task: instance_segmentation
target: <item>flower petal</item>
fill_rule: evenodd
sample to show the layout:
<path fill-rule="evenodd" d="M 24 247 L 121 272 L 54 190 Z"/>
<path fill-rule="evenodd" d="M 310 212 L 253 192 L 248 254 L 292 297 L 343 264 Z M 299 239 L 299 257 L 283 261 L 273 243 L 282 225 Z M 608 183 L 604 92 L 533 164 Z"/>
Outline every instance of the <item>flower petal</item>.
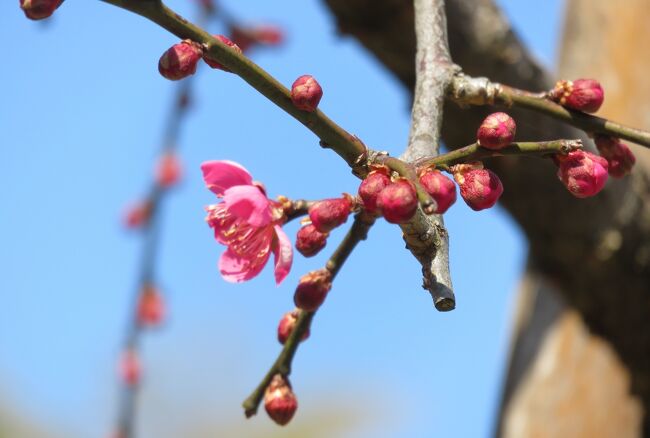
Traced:
<path fill-rule="evenodd" d="M 219 269 L 222 276 L 226 281 L 230 282 L 237 283 L 249 280 L 253 278 L 259 274 L 265 265 L 270 255 L 268 251 L 262 254 L 261 257 L 247 258 L 242 258 L 228 248 L 222 255 L 219 261 Z"/>
<path fill-rule="evenodd" d="M 227 160 L 222 160 L 218 161 L 208 161 L 201 164 L 201 168 L 204 180 L 208 188 L 218 196 L 222 196 L 225 190 L 231 187 L 239 185 L 250 185 L 252 182 L 252 177 L 248 171 L 242 166 L 235 162 Z"/>
<path fill-rule="evenodd" d="M 286 277 L 289 273 L 293 258 L 293 251 L 291 242 L 285 233 L 279 225 L 275 225 L 274 227 L 277 239 L 275 240 L 272 248 L 274 253 L 275 275 L 276 284 L 279 285 Z"/>
<path fill-rule="evenodd" d="M 270 207 L 270 202 L 266 196 L 262 193 L 258 187 L 250 185 L 241 185 L 228 188 L 224 193 L 223 198 L 224 203 L 229 212 L 244 220 L 254 227 L 262 227 L 268 225 L 272 219 L 272 213 Z"/>

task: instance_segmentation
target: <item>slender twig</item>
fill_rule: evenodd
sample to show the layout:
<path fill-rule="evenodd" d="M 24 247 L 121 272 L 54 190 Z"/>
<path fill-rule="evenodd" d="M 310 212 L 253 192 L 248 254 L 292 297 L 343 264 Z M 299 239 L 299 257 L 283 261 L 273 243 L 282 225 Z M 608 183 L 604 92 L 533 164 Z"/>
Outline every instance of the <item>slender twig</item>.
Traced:
<path fill-rule="evenodd" d="M 485 149 L 476 143 L 433 157 L 426 157 L 413 163 L 419 168 L 436 167 L 447 171 L 451 165 L 481 160 L 488 158 L 510 155 L 531 156 L 539 156 L 543 157 L 558 154 L 566 154 L 570 151 L 583 148 L 581 140 L 563 140 L 535 142 L 520 142 L 512 143 L 502 149 L 496 150 Z"/>
<path fill-rule="evenodd" d="M 452 61 L 449 53 L 445 7 L 444 0 L 414 0 L 415 18 L 415 30 L 417 43 L 416 62 L 416 82 L 408 147 L 401 158 L 409 163 L 426 156 L 436 156 L 439 150 L 440 132 L 442 123 L 444 99 L 454 74 L 460 70 Z M 423 285 L 431 294 L 437 310 L 452 310 L 455 306 L 455 299 L 449 271 L 448 252 L 448 235 L 441 215 L 428 216 L 418 210 L 413 220 L 401 226 L 407 246 L 422 265 L 424 281 Z"/>
<path fill-rule="evenodd" d="M 287 339 L 279 355 L 262 380 L 249 396 L 242 404 L 247 418 L 256 414 L 267 387 L 275 374 L 280 374 L 286 377 L 291 373 L 292 362 L 303 335 L 310 325 L 315 313 L 306 311 L 300 309 L 296 323 L 290 335 Z M 331 274 L 333 280 L 357 244 L 361 241 L 366 239 L 368 231 L 375 221 L 375 217 L 364 213 L 358 213 L 349 231 L 327 262 L 325 267 Z"/>
<path fill-rule="evenodd" d="M 546 98 L 544 93 L 534 93 L 492 82 L 485 78 L 475 78 L 463 74 L 459 74 L 454 77 L 452 85 L 448 91 L 448 97 L 461 105 L 491 105 L 507 107 L 518 107 L 528 109 L 557 119 L 582 130 L 591 135 L 596 134 L 608 135 L 630 141 L 645 147 L 650 147 L 650 132 L 645 131 L 623 125 L 604 118 L 568 109 Z"/>
<path fill-rule="evenodd" d="M 287 223 L 295 219 L 303 216 L 307 214 L 309 209 L 316 201 L 302 200 L 291 200 L 284 198 L 279 199 L 280 203 L 281 201 Z"/>

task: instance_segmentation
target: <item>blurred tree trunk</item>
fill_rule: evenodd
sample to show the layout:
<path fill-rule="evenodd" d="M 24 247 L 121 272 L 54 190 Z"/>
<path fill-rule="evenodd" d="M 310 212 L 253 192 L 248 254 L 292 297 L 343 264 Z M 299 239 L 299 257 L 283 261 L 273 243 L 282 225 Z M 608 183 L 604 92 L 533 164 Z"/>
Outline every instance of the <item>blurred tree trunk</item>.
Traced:
<path fill-rule="evenodd" d="M 498 436 L 583 437 L 603 436 L 630 437 L 650 434 L 650 422 L 645 414 L 650 406 L 650 155 L 646 149 L 631 146 L 639 161 L 631 178 L 610 181 L 605 191 L 594 199 L 580 200 L 571 197 L 557 181 L 551 164 L 532 160 L 499 160 L 489 164 L 500 174 L 506 188 L 501 202 L 521 227 L 530 243 L 529 267 L 522 284 L 519 310 L 497 432 Z M 608 2 L 604 0 L 569 0 L 560 66 L 562 78 L 593 77 L 602 81 L 607 95 L 602 115 L 641 128 L 650 129 L 650 82 L 646 78 L 650 62 L 645 49 L 650 42 L 650 29 L 646 26 L 650 13 L 647 0 Z M 544 71 L 528 53 L 492 0 L 447 0 L 450 44 L 453 58 L 470 75 L 486 76 L 494 80 L 530 90 L 543 90 L 552 87 L 555 77 Z M 408 0 L 324 0 L 335 16 L 341 32 L 355 37 L 383 63 L 409 90 L 413 90 L 415 45 L 412 2 Z M 443 134 L 446 144 L 455 147 L 470 143 L 486 109 L 462 110 L 451 104 L 446 107 Z M 518 139 L 578 138 L 582 134 L 532 112 L 509 111 L 518 122 Z"/>

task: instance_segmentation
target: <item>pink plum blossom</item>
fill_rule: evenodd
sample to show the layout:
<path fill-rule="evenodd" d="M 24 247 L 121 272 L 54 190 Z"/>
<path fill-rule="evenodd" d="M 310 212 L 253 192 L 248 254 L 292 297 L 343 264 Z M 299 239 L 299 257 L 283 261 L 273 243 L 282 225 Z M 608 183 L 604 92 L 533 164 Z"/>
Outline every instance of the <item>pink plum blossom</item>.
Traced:
<path fill-rule="evenodd" d="M 215 240 L 228 247 L 219 260 L 219 268 L 224 280 L 231 282 L 243 282 L 251 279 L 259 274 L 269 259 L 271 253 L 274 253 L 275 277 L 276 283 L 280 284 L 289 273 L 293 256 L 291 243 L 281 226 L 285 219 L 283 210 L 279 202 L 268 199 L 261 183 L 254 182 L 249 172 L 239 164 L 231 161 L 205 161 L 201 166 L 205 183 L 210 190 L 222 199 L 221 203 L 208 206 L 206 220 L 215 233 Z"/>

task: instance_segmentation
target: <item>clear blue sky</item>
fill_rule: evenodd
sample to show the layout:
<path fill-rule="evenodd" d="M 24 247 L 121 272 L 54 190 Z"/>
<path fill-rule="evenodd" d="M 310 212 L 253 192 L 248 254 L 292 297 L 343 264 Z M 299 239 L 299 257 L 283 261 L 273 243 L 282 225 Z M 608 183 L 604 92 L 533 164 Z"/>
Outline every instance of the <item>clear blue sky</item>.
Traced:
<path fill-rule="evenodd" d="M 175 85 L 157 75 L 157 59 L 176 39 L 146 20 L 97 1 L 67 0 L 50 23 L 26 21 L 15 0 L 0 2 L 0 38 L 5 44 L 5 61 L 0 72 L 0 151 L 0 408 L 16 413 L 62 437 L 99 438 L 107 435 L 115 416 L 116 388 L 114 365 L 128 315 L 141 239 L 120 229 L 120 218 L 125 204 L 144 194 Z M 439 314 L 422 288 L 418 265 L 404 249 L 398 228 L 380 222 L 347 263 L 313 325 L 311 338 L 299 349 L 292 379 L 301 406 L 287 434 L 324 417 L 346 418 L 344 430 L 333 435 L 348 437 L 488 437 L 492 429 L 506 357 L 514 295 L 526 252 L 521 234 L 501 208 L 476 214 L 459 201 L 446 216 L 451 238 L 451 265 L 458 302 L 455 312 Z M 205 69 L 198 76 L 196 105 L 183 131 L 181 145 L 187 178 L 166 202 L 159 279 L 169 298 L 171 318 L 165 329 L 148 337 L 143 348 L 146 371 L 140 423 L 141 437 L 173 438 L 201 428 L 212 430 L 211 436 L 244 437 L 279 429 L 262 415 L 246 423 L 239 405 L 280 351 L 274 336 L 278 318 L 292 307 L 293 289 L 300 275 L 323 264 L 329 250 L 310 260 L 297 256 L 290 276 L 280 288 L 274 287 L 270 268 L 250 283 L 232 286 L 221 279 L 215 265 L 222 250 L 203 221 L 203 206 L 215 200 L 203 186 L 198 165 L 208 159 L 232 159 L 245 165 L 275 195 L 313 199 L 357 191 L 358 182 L 335 154 L 318 147 L 316 137 L 233 75 Z M 243 20 L 276 22 L 288 29 L 288 43 L 283 49 L 254 52 L 253 59 L 288 86 L 299 74 L 312 73 L 325 89 L 321 109 L 373 147 L 399 154 L 407 139 L 409 110 L 407 92 L 354 41 L 337 37 L 333 22 L 320 1 L 223 1 Z M 501 4 L 533 51 L 550 65 L 560 25 L 561 1 L 533 2 L 502 0 Z M 189 17 L 193 13 L 191 1 L 169 2 Z M 339 229 L 330 239 L 330 250 L 345 232 Z M 290 224 L 287 232 L 294 237 L 298 224 Z"/>

